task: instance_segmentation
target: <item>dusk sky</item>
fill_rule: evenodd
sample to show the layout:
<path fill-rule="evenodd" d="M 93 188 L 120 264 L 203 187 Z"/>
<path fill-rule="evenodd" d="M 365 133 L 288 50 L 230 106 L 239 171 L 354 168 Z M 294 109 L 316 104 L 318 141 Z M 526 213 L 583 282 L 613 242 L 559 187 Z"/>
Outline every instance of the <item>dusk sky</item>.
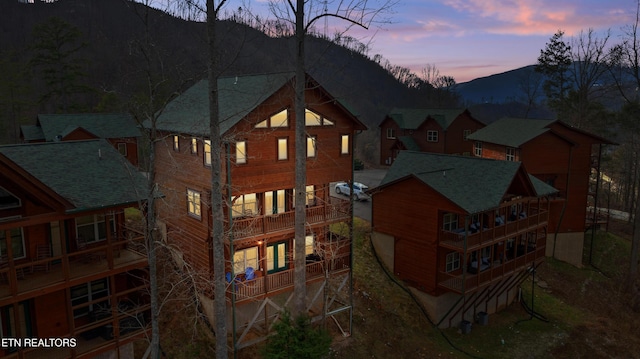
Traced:
<path fill-rule="evenodd" d="M 636 0 L 401 0 L 394 8 L 394 13 L 389 15 L 392 23 L 374 27 L 369 30 L 351 30 L 348 34 L 371 46 L 370 55 L 380 54 L 393 64 L 410 68 L 417 73 L 428 64 L 435 65 L 441 75 L 453 76 L 458 83 L 536 63 L 540 51 L 558 29 L 565 31 L 565 40 L 591 28 L 602 37 L 610 29 L 612 34 L 609 43 L 619 43 L 622 26 L 633 24 L 636 11 Z M 257 11 L 268 0 L 257 0 L 249 6 Z"/>

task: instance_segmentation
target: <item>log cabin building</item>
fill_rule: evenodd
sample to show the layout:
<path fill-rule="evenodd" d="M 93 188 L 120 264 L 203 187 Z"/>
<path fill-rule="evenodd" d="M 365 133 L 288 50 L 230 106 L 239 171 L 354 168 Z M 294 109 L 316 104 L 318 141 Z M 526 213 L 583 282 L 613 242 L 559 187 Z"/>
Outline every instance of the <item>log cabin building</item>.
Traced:
<path fill-rule="evenodd" d="M 599 177 L 599 160 L 603 145 L 615 145 L 611 141 L 571 126 L 557 120 L 538 120 L 515 118 L 503 118 L 470 135 L 469 139 L 473 144 L 473 155 L 479 157 L 522 162 L 530 174 L 559 190 L 558 194 L 552 199 L 549 220 L 549 241 L 546 254 L 577 266 L 582 266 L 584 235 L 588 222 L 587 208 L 589 204 L 589 196 L 594 194 L 590 180 L 592 173 Z"/>
<path fill-rule="evenodd" d="M 468 109 L 428 109 L 406 108 L 394 108 L 383 120 L 380 125 L 380 164 L 388 166 L 392 164 L 399 152 L 405 150 L 453 154 L 470 154 L 473 148 L 473 142 L 466 139 L 470 134 L 485 126 L 485 124 L 473 117 Z"/>
<path fill-rule="evenodd" d="M 148 265 L 143 239 L 126 230 L 125 208 L 139 208 L 145 197 L 146 179 L 105 140 L 87 140 L 37 143 L 0 146 L 0 334 L 1 338 L 74 339 L 74 345 L 63 345 L 58 348 L 34 348 L 4 343 L 0 350 L 0 356 L 7 358 L 80 358 L 133 356 L 133 341 L 144 339 L 149 311 L 146 280 Z"/>
<path fill-rule="evenodd" d="M 238 349 L 265 339 L 269 325 L 289 302 L 293 291 L 294 187 L 295 144 L 294 83 L 297 79 L 291 72 L 223 78 L 218 79 L 219 99 L 219 118 L 224 148 L 212 149 L 210 144 L 208 82 L 200 81 L 169 103 L 155 123 L 162 140 L 156 144 L 156 180 L 165 199 L 157 211 L 167 244 L 175 250 L 175 258 L 203 279 L 197 290 L 208 318 L 213 323 L 212 302 L 213 255 L 211 250 L 212 215 L 209 205 L 211 194 L 211 156 L 221 156 L 225 223 L 227 295 L 230 308 L 229 326 L 235 333 L 233 347 Z M 314 79 L 308 76 L 305 80 L 306 112 L 305 116 L 307 181 L 306 192 L 306 274 L 309 314 L 313 317 L 338 314 L 342 311 L 350 311 L 349 299 L 333 297 L 336 293 L 350 289 L 351 245 L 348 228 L 352 215 L 349 201 L 330 196 L 330 182 L 352 180 L 353 149 L 356 134 L 366 128 L 347 108 L 343 102 L 333 97 Z M 326 303 L 323 298 L 329 282 L 338 286 Z"/>
<path fill-rule="evenodd" d="M 21 125 L 20 137 L 23 142 L 27 143 L 61 141 L 91 139 L 101 138 L 105 139 L 135 166 L 138 166 L 138 139 L 141 135 L 140 129 L 131 115 L 126 113 L 83 113 L 79 114 L 39 114 L 35 125 Z"/>
<path fill-rule="evenodd" d="M 517 287 L 545 258 L 549 224 L 550 196 L 556 193 L 555 189 L 527 173 L 522 163 L 462 156 L 409 151 L 401 151 L 379 186 L 372 190 L 372 241 L 383 262 L 392 269 L 395 275 L 415 289 L 430 317 L 440 327 L 456 326 L 464 321 L 472 322 L 479 313 L 493 313 L 511 303 L 516 296 Z"/>

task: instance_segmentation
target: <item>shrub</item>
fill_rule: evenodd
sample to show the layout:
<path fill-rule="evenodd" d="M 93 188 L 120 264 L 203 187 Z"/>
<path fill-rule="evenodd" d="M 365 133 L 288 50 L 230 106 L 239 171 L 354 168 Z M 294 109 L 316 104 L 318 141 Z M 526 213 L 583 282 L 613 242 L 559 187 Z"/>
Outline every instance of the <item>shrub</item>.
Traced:
<path fill-rule="evenodd" d="M 314 328 L 311 324 L 309 317 L 305 315 L 292 319 L 289 312 L 286 310 L 282 312 L 280 320 L 273 326 L 276 333 L 269 338 L 266 345 L 263 350 L 263 357 L 267 359 L 319 359 L 328 357 L 331 341 L 329 333 L 321 328 Z"/>

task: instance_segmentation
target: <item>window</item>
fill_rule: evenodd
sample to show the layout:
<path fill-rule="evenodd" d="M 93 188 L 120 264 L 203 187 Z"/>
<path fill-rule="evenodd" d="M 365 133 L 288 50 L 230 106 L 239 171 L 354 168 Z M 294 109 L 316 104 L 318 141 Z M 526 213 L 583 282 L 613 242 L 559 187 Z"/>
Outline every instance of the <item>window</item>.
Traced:
<path fill-rule="evenodd" d="M 196 138 L 192 138 L 191 141 L 191 152 L 192 154 L 196 154 L 198 153 L 198 149 L 197 140 Z"/>
<path fill-rule="evenodd" d="M 265 192 L 265 214 L 268 215 L 283 213 L 286 211 L 286 207 L 285 196 L 286 191 L 282 188 L 281 190 Z"/>
<path fill-rule="evenodd" d="M 509 161 L 515 161 L 515 148 L 511 147 L 507 147 L 506 150 L 506 160 Z"/>
<path fill-rule="evenodd" d="M 7 238 L 10 238 L 11 242 L 12 255 L 14 259 L 25 258 L 26 254 L 25 253 L 24 240 L 22 228 L 12 228 L 12 229 L 0 231 L 0 255 L 8 255 L 7 246 Z"/>
<path fill-rule="evenodd" d="M 179 136 L 175 135 L 173 137 L 173 147 L 174 151 L 179 151 L 180 149 L 179 140 Z"/>
<path fill-rule="evenodd" d="M 427 133 L 427 141 L 430 142 L 438 142 L 438 131 L 434 130 L 428 130 Z"/>
<path fill-rule="evenodd" d="M 334 122 L 327 119 L 311 110 L 307 109 L 305 109 L 305 125 L 313 127 L 314 126 L 333 126 Z"/>
<path fill-rule="evenodd" d="M 117 148 L 119 153 L 124 156 L 127 156 L 127 147 L 126 143 L 117 143 Z"/>
<path fill-rule="evenodd" d="M 341 138 L 341 152 L 339 152 L 343 155 L 349 154 L 350 152 L 350 146 L 349 135 L 342 135 Z"/>
<path fill-rule="evenodd" d="M 305 255 L 310 255 L 314 253 L 314 247 L 315 237 L 312 233 L 312 235 L 307 235 L 305 238 Z"/>
<path fill-rule="evenodd" d="M 474 152 L 475 156 L 482 157 L 482 142 L 476 140 L 474 148 Z"/>
<path fill-rule="evenodd" d="M 268 273 L 278 272 L 287 268 L 287 242 L 280 242 L 267 246 L 266 259 L 267 257 L 267 269 Z"/>
<path fill-rule="evenodd" d="M 235 149 L 236 155 L 236 164 L 245 164 L 247 163 L 246 150 L 246 141 L 238 141 L 235 146 L 236 150 Z"/>
<path fill-rule="evenodd" d="M 306 188 L 306 204 L 307 206 L 311 205 L 315 205 L 315 186 L 313 185 L 307 185 Z"/>
<path fill-rule="evenodd" d="M 254 193 L 237 196 L 233 201 L 232 208 L 232 217 L 249 216 L 257 214 L 258 207 L 256 199 L 257 197 L 255 193 Z"/>
<path fill-rule="evenodd" d="M 272 128 L 277 128 L 288 127 L 288 111 L 289 110 L 285 109 L 270 117 L 270 123 Z"/>
<path fill-rule="evenodd" d="M 316 157 L 316 144 L 317 136 L 308 136 L 307 139 L 307 157 Z"/>
<path fill-rule="evenodd" d="M 197 218 L 201 218 L 201 203 L 200 192 L 195 191 L 190 189 L 187 189 L 188 214 Z"/>
<path fill-rule="evenodd" d="M 464 130 L 463 131 L 463 140 L 466 141 L 468 140 L 468 136 L 472 133 L 472 130 L 466 129 Z"/>
<path fill-rule="evenodd" d="M 110 315 L 109 294 L 109 287 L 107 278 L 97 280 L 70 288 L 71 296 L 71 305 L 74 307 L 104 298 L 104 300 L 74 309 L 73 308 L 74 318 L 77 318 L 89 314 L 90 311 L 99 310 L 107 311 Z"/>
<path fill-rule="evenodd" d="M 395 139 L 395 130 L 392 128 L 387 128 L 386 133 L 386 138 L 389 139 Z"/>
<path fill-rule="evenodd" d="M 258 269 L 258 247 L 249 247 L 251 248 L 242 249 L 235 252 L 233 257 L 234 267 L 234 274 L 240 274 L 245 273 L 246 269 L 250 267 L 254 269 Z"/>
<path fill-rule="evenodd" d="M 458 216 L 457 214 L 449 213 L 445 213 L 443 217 L 443 230 L 450 231 L 452 231 L 458 228 Z"/>
<path fill-rule="evenodd" d="M 207 166 L 211 166 L 211 159 L 212 161 L 211 154 L 211 141 L 209 140 L 205 140 L 204 143 L 204 164 Z"/>
<path fill-rule="evenodd" d="M 105 215 L 96 214 L 87 216 L 79 217 L 75 219 L 76 225 L 76 234 L 78 238 L 82 238 L 87 243 L 105 240 L 107 236 L 107 233 L 105 219 Z M 108 216 L 111 227 L 111 233 L 115 233 L 115 223 L 112 216 Z"/>
<path fill-rule="evenodd" d="M 287 160 L 288 158 L 288 139 L 286 138 L 280 138 L 276 141 L 278 141 L 277 152 L 278 160 Z"/>
<path fill-rule="evenodd" d="M 13 305 L 8 305 L 0 308 L 0 338 L 25 338 L 33 336 L 33 326 L 31 316 L 32 301 L 23 301 L 18 304 L 16 312 Z M 14 352 L 19 349 L 15 347 L 3 347 L 9 352 Z"/>
<path fill-rule="evenodd" d="M 452 252 L 446 255 L 446 272 L 451 272 L 456 270 L 460 268 L 460 254 L 457 252 Z"/>
<path fill-rule="evenodd" d="M 17 208 L 21 207 L 21 200 L 10 192 L 5 189 L 2 187 L 0 187 L 0 210 L 8 209 Z"/>
<path fill-rule="evenodd" d="M 279 128 L 288 127 L 288 111 L 289 110 L 285 109 L 271 116 L 267 119 L 259 122 L 255 125 L 255 128 L 268 128 L 270 127 L 275 128 Z"/>

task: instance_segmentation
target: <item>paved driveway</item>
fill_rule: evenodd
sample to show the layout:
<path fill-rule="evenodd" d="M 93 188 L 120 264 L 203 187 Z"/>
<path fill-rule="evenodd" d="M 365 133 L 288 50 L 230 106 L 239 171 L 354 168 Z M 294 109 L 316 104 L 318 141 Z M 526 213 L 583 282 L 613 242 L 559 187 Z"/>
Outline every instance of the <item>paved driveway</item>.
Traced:
<path fill-rule="evenodd" d="M 385 169 L 368 169 L 370 170 L 354 171 L 354 180 L 364 184 L 371 188 L 378 186 L 386 174 L 387 170 Z M 358 217 L 370 222 L 371 220 L 371 201 L 356 201 L 354 204 L 354 216 Z M 333 196 L 347 198 L 345 195 L 339 195 L 335 193 L 335 183 L 331 183 L 331 195 Z"/>

